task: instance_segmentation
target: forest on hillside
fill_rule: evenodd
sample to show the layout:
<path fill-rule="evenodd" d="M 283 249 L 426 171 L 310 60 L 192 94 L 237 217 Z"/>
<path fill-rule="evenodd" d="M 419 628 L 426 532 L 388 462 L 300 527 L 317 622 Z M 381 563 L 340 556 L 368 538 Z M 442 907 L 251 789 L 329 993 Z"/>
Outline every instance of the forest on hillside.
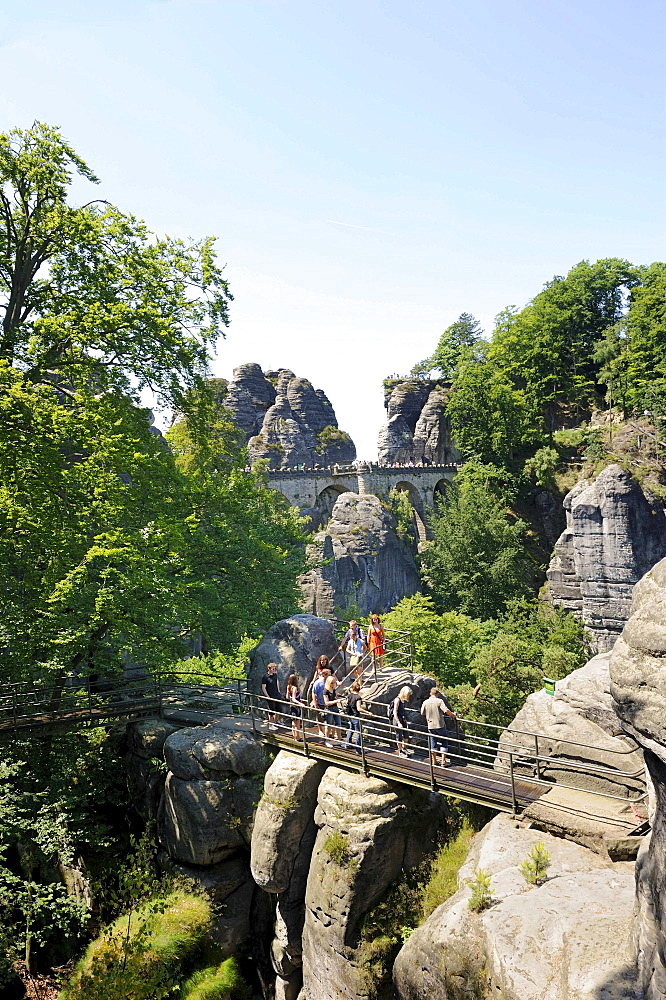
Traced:
<path fill-rule="evenodd" d="M 298 578 L 306 565 L 304 520 L 268 487 L 261 466 L 249 473 L 236 429 L 215 401 L 210 380 L 211 350 L 228 326 L 232 297 L 211 238 L 188 242 L 152 233 L 144 223 L 93 194 L 98 178 L 55 127 L 40 124 L 0 135 L 0 661 L 2 682 L 50 682 L 56 695 L 69 678 L 119 677 L 127 667 L 205 669 L 222 676 L 244 668 L 247 653 L 272 624 L 298 608 Z M 582 467 L 595 468 L 611 456 L 636 467 L 631 426 L 653 434 L 656 456 L 641 471 L 657 496 L 666 482 L 659 454 L 666 411 L 666 264 L 636 265 L 616 258 L 578 264 L 564 277 L 553 278 L 523 309 L 506 308 L 487 339 L 469 313 L 445 330 L 431 357 L 415 364 L 412 376 L 440 379 L 449 393 L 447 412 L 465 464 L 432 521 L 433 540 L 420 555 L 424 593 L 402 600 L 384 619 L 386 626 L 413 630 L 416 668 L 435 672 L 459 710 L 501 725 L 509 720 L 545 675 L 560 678 L 585 661 L 589 651 L 581 623 L 535 597 L 543 578 L 545 552 L 529 516 L 530 498 L 538 487 L 560 499 Z M 126 798 L 118 731 L 110 724 L 4 746 L 0 764 L 0 983 L 14 984 L 17 963 L 32 972 L 70 962 L 92 935 L 155 894 L 154 858 Z M 177 416 L 165 439 L 153 428 L 145 393 Z M 70 874 L 86 871 L 95 906 L 72 893 Z M 93 186 L 86 204 L 72 204 L 73 178 Z M 392 497 L 399 528 L 409 532 L 409 513 Z"/>

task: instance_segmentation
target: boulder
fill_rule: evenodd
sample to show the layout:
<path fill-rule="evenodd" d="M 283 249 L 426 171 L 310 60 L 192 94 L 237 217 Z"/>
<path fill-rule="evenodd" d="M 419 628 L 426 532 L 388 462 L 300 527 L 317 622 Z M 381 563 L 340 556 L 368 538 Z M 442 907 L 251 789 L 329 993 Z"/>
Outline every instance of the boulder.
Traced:
<path fill-rule="evenodd" d="M 653 788 L 653 800 L 651 804 L 652 832 L 643 844 L 637 861 L 636 880 L 638 916 L 636 930 L 639 978 L 645 1000 L 656 1000 L 666 995 L 666 916 L 663 905 L 666 890 L 666 559 L 659 561 L 634 588 L 631 616 L 613 650 L 610 663 L 611 689 L 616 711 L 624 728 L 643 749 Z"/>
<path fill-rule="evenodd" d="M 498 816 L 475 838 L 468 858 L 459 873 L 457 894 L 436 909 L 421 927 L 416 929 L 400 950 L 394 965 L 394 990 L 398 1000 L 442 1000 L 447 997 L 496 996 L 511 1000 L 638 1000 L 632 945 L 633 867 L 630 863 L 611 864 L 579 845 L 532 830 L 522 829 L 505 816 Z M 545 884 L 529 887 L 518 868 L 537 841 L 543 842 L 552 859 Z M 493 906 L 479 914 L 468 909 L 471 888 L 466 884 L 478 866 L 492 876 Z"/>
<path fill-rule="evenodd" d="M 500 738 L 494 767 L 505 772 L 508 768 L 508 753 L 514 754 L 514 768 L 521 773 L 536 775 L 535 742 L 532 732 L 538 734 L 539 757 L 552 757 L 553 761 L 541 761 L 540 768 L 542 778 L 584 789 L 634 799 L 643 791 L 644 773 L 642 756 L 634 743 L 622 733 L 613 706 L 610 690 L 609 652 L 596 655 L 586 664 L 555 684 L 554 696 L 543 690 L 528 696 L 523 707 Z M 580 763 L 590 765 L 590 770 L 580 769 Z"/>
<path fill-rule="evenodd" d="M 250 654 L 250 666 L 248 674 L 248 689 L 257 693 L 261 693 L 261 679 L 264 675 L 269 662 L 276 662 L 281 691 L 285 691 L 287 679 L 292 672 L 298 677 L 301 690 L 305 690 L 313 673 L 317 661 L 321 655 L 333 656 L 338 647 L 333 624 L 330 620 L 310 614 L 298 614 L 272 625 L 261 642 Z"/>
<path fill-rule="evenodd" d="M 317 799 L 317 789 L 327 766 L 322 762 L 281 751 L 265 775 L 264 790 L 257 810 L 251 845 L 251 866 L 254 879 L 264 890 L 282 893 L 289 889 L 294 865 L 304 833 L 313 816 Z"/>
<path fill-rule="evenodd" d="M 172 859 L 191 865 L 213 865 L 225 859 L 239 847 L 249 846 L 256 807 L 261 793 L 263 774 L 268 762 L 261 744 L 251 733 L 240 730 L 236 720 L 231 719 L 208 726 L 184 729 L 170 735 L 164 744 L 164 756 L 169 768 L 158 816 L 158 838 Z"/>
<path fill-rule="evenodd" d="M 311 559 L 320 565 L 303 576 L 300 581 L 304 607 L 315 614 L 332 615 L 336 606 L 341 607 L 353 602 L 363 614 L 382 611 L 395 605 L 402 597 L 416 593 L 420 587 L 420 580 L 411 549 L 398 537 L 396 520 L 378 498 L 371 494 L 342 493 L 335 502 L 329 522 L 325 529 L 314 536 L 309 552 Z"/>
<path fill-rule="evenodd" d="M 183 780 L 193 780 L 233 775 L 262 775 L 268 767 L 268 759 L 262 745 L 251 732 L 234 727 L 235 720 L 224 720 L 205 726 L 179 730 L 170 735 L 164 743 L 164 758 L 170 771 Z"/>
<path fill-rule="evenodd" d="M 165 788 L 158 816 L 158 838 L 172 859 L 192 865 L 214 865 L 228 857 L 241 847 L 248 847 L 254 810 L 250 814 L 247 788 L 242 787 L 240 796 L 235 795 L 235 781 L 185 781 L 170 773 L 166 777 Z M 258 801 L 260 787 L 256 785 L 254 790 Z"/>
<path fill-rule="evenodd" d="M 203 736 L 192 745 L 192 754 L 204 768 L 212 771 L 242 776 L 249 775 L 260 775 L 266 772 L 269 762 L 263 745 L 250 733 L 236 732 L 230 733 L 213 725 L 202 730 Z"/>
<path fill-rule="evenodd" d="M 129 723 L 127 727 L 127 751 L 147 760 L 153 758 L 161 758 L 165 741 L 173 733 L 177 731 L 177 727 L 159 718 L 149 718 Z"/>
<path fill-rule="evenodd" d="M 315 821 L 319 828 L 312 856 L 307 884 L 303 945 L 303 987 L 306 1000 L 328 1000 L 332 997 L 367 997 L 367 982 L 356 951 L 361 919 L 381 898 L 405 866 L 415 865 L 434 844 L 438 829 L 444 822 L 444 806 L 441 797 L 403 786 L 393 786 L 373 778 L 364 778 L 336 768 L 329 768 L 320 783 Z"/>
<path fill-rule="evenodd" d="M 599 650 L 611 649 L 629 616 L 632 590 L 637 581 L 666 554 L 666 520 L 662 507 L 655 501 L 647 498 L 634 478 L 618 465 L 609 465 L 594 482 L 582 481 L 568 494 L 564 502 L 568 525 L 558 540 L 548 572 L 550 601 L 579 615 L 595 639 Z"/>

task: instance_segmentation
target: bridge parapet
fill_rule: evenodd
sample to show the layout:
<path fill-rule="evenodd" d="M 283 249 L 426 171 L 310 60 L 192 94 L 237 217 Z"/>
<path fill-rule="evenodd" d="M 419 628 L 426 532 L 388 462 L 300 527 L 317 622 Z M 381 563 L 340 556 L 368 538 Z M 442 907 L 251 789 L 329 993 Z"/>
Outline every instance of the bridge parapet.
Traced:
<path fill-rule="evenodd" d="M 459 471 L 460 465 L 416 466 L 395 465 L 381 466 L 371 463 L 362 463 L 355 467 L 335 465 L 323 468 L 269 470 L 268 475 L 269 486 L 283 494 L 291 505 L 296 507 L 325 509 L 331 507 L 336 495 L 343 492 L 368 493 L 386 498 L 392 488 L 401 488 L 407 492 L 413 507 L 421 515 L 434 508 L 436 494 L 443 491 Z"/>

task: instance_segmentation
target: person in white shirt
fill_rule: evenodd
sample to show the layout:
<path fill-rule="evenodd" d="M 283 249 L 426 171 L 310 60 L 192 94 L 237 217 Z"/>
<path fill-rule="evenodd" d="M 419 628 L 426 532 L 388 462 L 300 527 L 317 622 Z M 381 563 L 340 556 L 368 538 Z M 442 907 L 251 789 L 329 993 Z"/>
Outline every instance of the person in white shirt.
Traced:
<path fill-rule="evenodd" d="M 456 719 L 456 714 L 448 706 L 437 688 L 432 687 L 429 698 L 422 703 L 421 714 L 425 717 L 429 734 L 429 743 L 431 759 L 433 766 L 438 766 L 437 755 L 439 751 L 441 757 L 441 766 L 446 767 L 450 762 L 447 756 L 448 750 L 448 745 L 446 723 L 446 716 Z"/>

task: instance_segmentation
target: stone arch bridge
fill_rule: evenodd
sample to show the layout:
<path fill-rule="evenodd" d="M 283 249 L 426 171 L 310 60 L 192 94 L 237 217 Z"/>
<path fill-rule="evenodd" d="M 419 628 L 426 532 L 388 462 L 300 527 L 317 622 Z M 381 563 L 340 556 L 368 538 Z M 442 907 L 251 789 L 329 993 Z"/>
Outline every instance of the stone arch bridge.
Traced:
<path fill-rule="evenodd" d="M 426 537 L 426 513 L 434 508 L 436 495 L 443 493 L 461 466 L 453 465 L 429 466 L 383 466 L 363 464 L 356 467 L 335 465 L 328 468 L 295 470 L 270 470 L 268 476 L 270 488 L 280 492 L 292 506 L 315 513 L 320 524 L 326 521 L 338 496 L 345 492 L 375 495 L 386 500 L 391 489 L 399 489 L 407 494 L 415 514 L 419 535 L 422 540 Z"/>

